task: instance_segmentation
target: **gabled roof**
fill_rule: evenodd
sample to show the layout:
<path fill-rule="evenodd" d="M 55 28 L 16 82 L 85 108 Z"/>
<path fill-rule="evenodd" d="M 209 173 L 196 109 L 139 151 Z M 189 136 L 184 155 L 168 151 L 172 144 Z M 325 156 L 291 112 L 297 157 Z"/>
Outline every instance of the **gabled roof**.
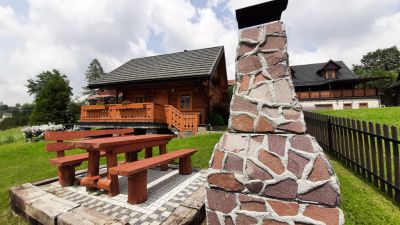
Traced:
<path fill-rule="evenodd" d="M 161 55 L 133 59 L 89 84 L 89 88 L 95 88 L 113 85 L 142 82 L 148 81 L 178 79 L 198 77 L 208 77 L 213 73 L 224 53 L 224 47 L 221 46 L 216 47 L 201 49 Z"/>
<path fill-rule="evenodd" d="M 361 79 L 356 75 L 345 65 L 343 61 L 331 61 L 327 61 L 329 62 L 301 65 L 290 66 L 291 70 L 295 73 L 292 79 L 294 86 L 310 86 L 321 85 L 329 83 L 333 81 L 337 82 L 338 81 L 357 81 Z M 320 70 L 326 67 L 329 63 L 333 63 L 337 65 L 339 69 L 336 75 L 336 79 L 332 80 L 325 80 L 324 76 L 321 76 L 319 73 Z"/>

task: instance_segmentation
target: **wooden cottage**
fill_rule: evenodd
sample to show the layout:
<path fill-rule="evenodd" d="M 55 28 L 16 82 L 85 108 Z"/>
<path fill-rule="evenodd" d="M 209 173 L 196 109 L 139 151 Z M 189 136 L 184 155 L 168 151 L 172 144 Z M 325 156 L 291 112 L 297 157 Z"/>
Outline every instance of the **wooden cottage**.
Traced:
<path fill-rule="evenodd" d="M 80 123 L 80 127 L 91 127 L 95 126 L 108 127 L 131 127 L 139 129 L 175 129 L 182 132 L 189 131 L 196 132 L 199 125 L 208 124 L 210 115 L 214 108 L 224 108 L 228 111 L 228 90 L 224 48 L 221 46 L 209 48 L 148 57 L 133 59 L 89 84 L 88 88 L 102 90 L 115 90 L 115 104 L 101 104 L 82 106 Z"/>
<path fill-rule="evenodd" d="M 393 100 L 393 104 L 397 106 L 400 106 L 400 74 L 399 72 L 398 77 L 394 84 L 391 85 L 391 90 L 392 88 L 394 96 Z"/>

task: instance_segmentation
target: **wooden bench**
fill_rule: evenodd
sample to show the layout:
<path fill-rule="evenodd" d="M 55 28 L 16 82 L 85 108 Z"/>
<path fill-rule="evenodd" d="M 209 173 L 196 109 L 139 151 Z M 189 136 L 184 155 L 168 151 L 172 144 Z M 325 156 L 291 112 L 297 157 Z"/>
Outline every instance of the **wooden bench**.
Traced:
<path fill-rule="evenodd" d="M 191 159 L 191 155 L 198 151 L 194 149 L 185 149 L 176 151 L 153 157 L 137 161 L 114 167 L 109 169 L 109 173 L 113 175 L 128 176 L 128 203 L 135 204 L 144 203 L 147 199 L 147 169 L 161 165 L 169 162 L 179 158 L 179 173 L 183 175 L 187 175 L 192 173 Z"/>
<path fill-rule="evenodd" d="M 88 153 L 77 154 L 73 155 L 66 156 L 64 151 L 68 150 L 73 149 L 72 144 L 67 140 L 72 140 L 86 138 L 91 138 L 108 136 L 119 135 L 124 135 L 129 134 L 135 131 L 132 129 L 109 129 L 105 130 L 76 131 L 45 131 L 45 141 L 56 141 L 51 143 L 46 144 L 46 151 L 51 152 L 57 152 L 57 158 L 50 159 L 50 164 L 58 166 L 58 172 L 59 182 L 62 187 L 73 185 L 75 178 L 75 167 L 79 166 L 83 162 L 88 160 Z M 106 154 L 102 151 L 101 155 L 103 156 Z"/>

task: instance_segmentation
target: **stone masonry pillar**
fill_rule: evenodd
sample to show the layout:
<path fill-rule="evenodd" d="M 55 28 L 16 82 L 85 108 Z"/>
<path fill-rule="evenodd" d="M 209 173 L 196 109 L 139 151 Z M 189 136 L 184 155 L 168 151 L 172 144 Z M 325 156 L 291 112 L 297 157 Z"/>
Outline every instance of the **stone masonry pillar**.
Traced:
<path fill-rule="evenodd" d="M 335 225 L 344 224 L 344 217 L 342 212 L 338 207 L 340 196 L 338 179 L 315 138 L 305 133 L 306 129 L 302 111 L 294 90 L 290 75 L 290 69 L 288 63 L 287 42 L 284 24 L 279 19 L 259 25 L 245 28 L 240 30 L 239 45 L 237 49 L 236 68 L 236 82 L 230 110 L 230 117 L 228 130 L 216 145 L 211 159 L 208 174 L 206 192 L 206 209 L 208 225 L 235 225 L 270 224 L 277 225 L 292 224 L 319 224 Z M 269 2 L 250 7 L 262 7 Z"/>

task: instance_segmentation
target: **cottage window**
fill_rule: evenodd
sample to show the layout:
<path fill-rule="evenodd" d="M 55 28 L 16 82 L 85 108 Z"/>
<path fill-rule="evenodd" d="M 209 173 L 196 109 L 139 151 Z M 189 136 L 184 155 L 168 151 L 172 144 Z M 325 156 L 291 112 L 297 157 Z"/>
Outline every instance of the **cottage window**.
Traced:
<path fill-rule="evenodd" d="M 335 79 L 336 77 L 336 70 L 326 70 L 325 73 L 325 77 L 326 81 L 328 79 Z"/>
<path fill-rule="evenodd" d="M 180 99 L 180 108 L 183 109 L 190 109 L 190 95 L 182 95 Z"/>

